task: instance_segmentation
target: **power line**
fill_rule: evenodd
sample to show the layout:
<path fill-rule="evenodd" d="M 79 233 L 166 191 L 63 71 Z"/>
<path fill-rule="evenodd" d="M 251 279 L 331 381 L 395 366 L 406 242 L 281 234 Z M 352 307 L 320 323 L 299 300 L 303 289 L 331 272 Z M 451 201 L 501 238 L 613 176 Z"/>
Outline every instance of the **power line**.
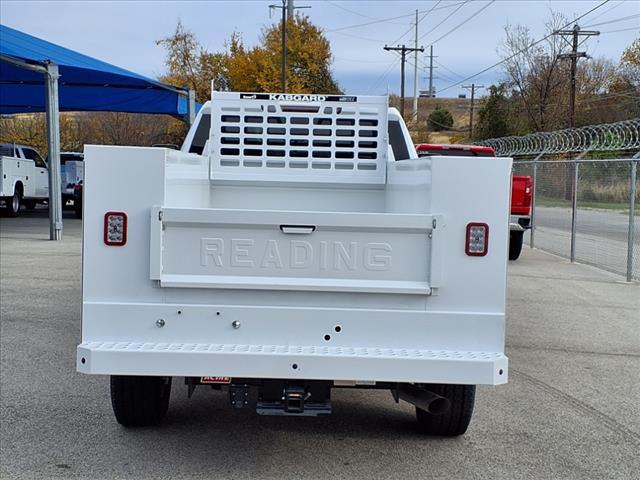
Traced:
<path fill-rule="evenodd" d="M 384 22 L 388 23 L 397 24 L 399 24 L 395 22 L 391 22 L 385 19 L 381 19 L 373 17 L 366 15 L 354 10 L 352 10 L 346 7 L 329 0 L 325 0 L 326 2 L 327 3 L 333 6 L 341 9 L 348 12 L 361 17 L 380 22 Z"/>
<path fill-rule="evenodd" d="M 544 41 L 554 35 L 554 32 L 551 32 L 539 40 L 533 42 L 527 46 L 511 55 L 480 71 L 448 86 L 439 91 L 442 92 L 448 90 L 464 83 L 475 78 L 480 75 L 489 71 L 511 59 L 523 52 Z M 571 25 L 609 2 L 611 0 L 605 0 L 585 13 L 579 16 L 573 21 L 566 24 L 562 29 L 566 28 Z"/>
<path fill-rule="evenodd" d="M 376 39 L 364 37 L 344 32 L 339 31 L 337 32 L 331 32 L 331 33 L 345 36 L 378 44 L 384 43 L 379 39 Z"/>
<path fill-rule="evenodd" d="M 618 30 L 603 31 L 599 32 L 602 34 L 607 33 L 613 33 L 631 31 L 639 31 L 640 33 L 640 27 L 630 27 L 632 28 L 616 29 Z"/>
<path fill-rule="evenodd" d="M 464 76 L 452 70 L 446 66 L 436 60 L 434 60 L 434 64 L 435 63 L 440 67 L 449 72 L 457 77 L 462 78 Z"/>
<path fill-rule="evenodd" d="M 402 18 L 414 17 L 415 13 L 401 15 L 394 17 L 390 17 L 386 19 L 380 20 L 359 24 L 351 25 L 334 29 L 324 31 L 328 33 L 334 32 L 367 26 L 378 23 L 382 23 L 389 20 L 394 20 Z M 462 3 L 466 3 L 470 0 L 466 0 L 466 1 L 453 4 L 447 5 L 437 8 L 432 9 L 432 11 L 450 8 L 461 4 Z M 419 13 L 423 13 L 427 10 L 422 10 L 424 11 L 419 11 Z"/>
<path fill-rule="evenodd" d="M 415 26 L 416 32 L 417 30 L 417 25 L 425 19 L 428 14 L 435 10 L 437 6 L 441 3 L 442 0 L 438 0 L 438 2 L 430 9 L 417 21 Z M 414 25 L 411 25 L 408 30 L 399 37 L 391 42 L 388 43 L 390 44 L 396 44 L 412 31 L 414 30 Z"/>
<path fill-rule="evenodd" d="M 474 18 L 496 1 L 497 0 L 490 0 L 490 1 L 469 17 L 459 24 L 454 27 L 446 33 L 441 36 L 435 40 L 431 42 L 432 45 L 436 43 L 452 33 L 466 23 Z"/>
<path fill-rule="evenodd" d="M 447 16 L 434 27 L 428 31 L 419 38 L 419 42 L 421 40 L 435 30 L 445 23 L 448 19 L 456 13 L 466 4 L 471 0 L 467 0 L 459 4 L 458 8 L 457 8 Z"/>
<path fill-rule="evenodd" d="M 368 90 L 369 93 L 374 92 L 378 87 L 378 85 L 386 79 L 398 63 L 400 61 L 400 57 L 398 57 L 391 62 L 387 68 L 372 84 Z"/>
<path fill-rule="evenodd" d="M 341 57 L 335 56 L 333 58 L 337 60 L 352 62 L 365 63 L 388 63 L 388 60 L 375 60 L 355 59 Z"/>
<path fill-rule="evenodd" d="M 596 19 L 600 18 L 616 8 L 624 4 L 626 0 L 621 0 L 620 2 L 614 5 L 600 13 L 590 20 L 591 21 L 595 21 Z"/>
<path fill-rule="evenodd" d="M 631 15 L 603 22 L 602 22 L 595 24 L 586 25 L 585 28 L 595 27 L 598 26 L 625 21 L 632 20 L 640 17 L 640 14 L 633 14 L 635 15 Z"/>

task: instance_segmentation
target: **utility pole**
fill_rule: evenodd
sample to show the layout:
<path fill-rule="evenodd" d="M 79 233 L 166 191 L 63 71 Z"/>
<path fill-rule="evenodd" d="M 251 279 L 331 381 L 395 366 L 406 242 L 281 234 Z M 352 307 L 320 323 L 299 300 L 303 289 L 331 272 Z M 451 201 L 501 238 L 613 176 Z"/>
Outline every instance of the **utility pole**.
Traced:
<path fill-rule="evenodd" d="M 433 50 L 433 45 L 430 45 L 429 66 L 429 97 L 432 98 L 436 95 L 434 95 L 433 86 L 433 57 L 434 59 Z"/>
<path fill-rule="evenodd" d="M 282 0 L 282 5 L 274 5 L 276 4 L 269 5 L 270 13 L 275 9 L 282 9 L 281 30 L 281 35 L 282 39 L 281 44 L 281 89 L 282 93 L 286 93 L 286 39 L 287 21 L 292 20 L 296 9 L 300 9 L 311 8 L 311 6 L 294 7 L 294 0 Z"/>
<path fill-rule="evenodd" d="M 485 88 L 483 85 L 476 85 L 474 82 L 470 85 L 463 85 L 463 88 L 472 90 L 471 91 L 470 113 L 469 124 L 469 137 L 472 138 L 473 134 L 473 119 L 474 109 L 475 91 L 476 89 Z"/>
<path fill-rule="evenodd" d="M 554 32 L 555 35 L 560 35 L 564 41 L 568 43 L 571 47 L 571 52 L 557 55 L 558 59 L 571 59 L 570 78 L 569 119 L 569 128 L 575 127 L 576 93 L 576 80 L 577 62 L 579 58 L 587 58 L 587 53 L 578 51 L 579 43 L 579 36 L 585 36 L 585 40 L 592 36 L 600 35 L 600 31 L 582 31 L 577 23 L 575 23 L 572 30 L 559 30 Z M 577 197 L 577 192 L 578 162 L 573 165 L 574 171 L 574 175 L 566 175 L 565 182 L 565 199 L 573 199 L 574 205 L 572 223 L 575 224 L 575 200 Z M 575 244 L 572 236 L 572 259 L 573 261 Z M 569 42 L 564 36 L 571 36 L 571 42 Z"/>
<path fill-rule="evenodd" d="M 418 113 L 418 26 L 419 22 L 418 17 L 418 11 L 417 8 L 415 12 L 414 47 L 414 69 L 413 88 L 413 92 L 412 119 L 417 119 Z"/>
<path fill-rule="evenodd" d="M 569 127 L 571 128 L 575 126 L 575 112 L 576 90 L 576 80 L 577 62 L 579 58 L 586 58 L 587 56 L 586 52 L 578 52 L 579 42 L 579 37 L 582 36 L 587 37 L 600 35 L 600 31 L 585 31 L 581 30 L 578 24 L 575 24 L 572 30 L 559 30 L 554 32 L 555 35 L 561 35 L 565 41 L 571 45 L 572 49 L 571 53 L 558 54 L 557 59 L 570 59 L 571 63 L 570 76 L 571 74 L 570 85 L 569 116 Z M 566 36 L 571 36 L 572 40 L 570 43 L 564 38 Z"/>
<path fill-rule="evenodd" d="M 405 66 L 406 56 L 407 52 L 419 51 L 421 52 L 425 51 L 423 47 L 417 48 L 406 47 L 403 43 L 403 45 L 394 47 L 390 47 L 385 44 L 384 50 L 389 51 L 399 51 L 401 55 L 401 97 L 400 112 L 402 117 L 404 118 L 405 89 Z"/>

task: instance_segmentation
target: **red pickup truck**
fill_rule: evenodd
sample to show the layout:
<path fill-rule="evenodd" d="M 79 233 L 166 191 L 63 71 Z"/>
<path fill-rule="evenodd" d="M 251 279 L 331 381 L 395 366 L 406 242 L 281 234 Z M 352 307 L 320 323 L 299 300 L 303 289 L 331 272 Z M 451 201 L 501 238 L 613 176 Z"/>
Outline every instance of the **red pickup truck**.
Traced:
<path fill-rule="evenodd" d="M 531 227 L 531 213 L 533 182 L 530 176 L 513 175 L 512 180 L 510 233 L 509 260 L 515 260 L 519 257 L 522 250 L 524 232 Z M 434 144 L 417 144 L 416 149 L 419 156 L 462 156 L 495 157 L 495 152 L 491 147 L 481 146 Z"/>

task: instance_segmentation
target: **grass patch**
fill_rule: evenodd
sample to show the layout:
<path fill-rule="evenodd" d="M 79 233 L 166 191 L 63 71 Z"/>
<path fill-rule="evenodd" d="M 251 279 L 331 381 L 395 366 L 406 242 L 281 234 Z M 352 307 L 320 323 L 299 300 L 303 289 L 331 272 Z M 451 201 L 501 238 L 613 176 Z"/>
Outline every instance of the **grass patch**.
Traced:
<path fill-rule="evenodd" d="M 578 199 L 578 205 L 579 209 L 594 209 L 613 210 L 622 213 L 628 213 L 629 203 L 586 201 Z M 536 205 L 547 207 L 566 208 L 572 209 L 572 201 L 558 198 L 551 198 L 538 196 L 536 199 Z M 634 215 L 640 215 L 640 201 L 636 201 L 635 210 Z"/>

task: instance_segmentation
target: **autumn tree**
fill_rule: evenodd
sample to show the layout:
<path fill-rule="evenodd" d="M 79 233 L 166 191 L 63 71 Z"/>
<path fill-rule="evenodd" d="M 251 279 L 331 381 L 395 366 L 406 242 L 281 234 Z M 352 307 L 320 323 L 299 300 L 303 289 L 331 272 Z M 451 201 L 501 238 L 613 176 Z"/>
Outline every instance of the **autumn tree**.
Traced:
<path fill-rule="evenodd" d="M 279 23 L 264 28 L 257 45 L 250 47 L 245 44 L 241 35 L 234 32 L 226 42 L 224 52 L 209 52 L 201 46 L 193 33 L 186 30 L 180 22 L 172 36 L 158 41 L 167 51 L 166 63 L 168 72 L 160 80 L 179 86 L 188 86 L 196 90 L 197 101 L 205 101 L 210 97 L 211 79 L 216 90 L 253 91 L 260 92 L 269 91 L 276 92 L 281 90 L 280 80 L 281 56 L 281 24 Z M 332 74 L 330 67 L 332 60 L 330 44 L 319 28 L 312 24 L 308 17 L 297 15 L 287 20 L 287 90 L 299 93 L 339 93 L 340 89 Z"/>
<path fill-rule="evenodd" d="M 209 53 L 200 44 L 193 33 L 185 29 L 180 20 L 173 35 L 156 41 L 156 44 L 162 46 L 166 51 L 166 59 L 167 73 L 160 77 L 160 81 L 180 87 L 187 87 L 195 91 L 197 101 L 203 102 L 209 99 L 211 90 L 211 84 L 213 80 L 216 90 L 224 90 L 228 89 L 227 61 L 229 56 L 225 53 Z"/>
<path fill-rule="evenodd" d="M 622 114 L 627 118 L 640 117 L 640 74 L 640 37 L 624 50 L 620 62 L 613 79 L 608 97 L 611 103 L 615 103 L 618 110 L 622 110 Z"/>
<path fill-rule="evenodd" d="M 179 120 L 168 116 L 111 112 L 66 112 L 60 114 L 60 151 L 83 151 L 85 144 L 129 145 L 148 146 L 155 144 L 181 144 L 186 132 L 186 125 Z M 14 143 L 28 145 L 34 147 L 43 155 L 47 155 L 47 136 L 44 113 L 30 113 L 0 117 L 0 143 Z"/>

